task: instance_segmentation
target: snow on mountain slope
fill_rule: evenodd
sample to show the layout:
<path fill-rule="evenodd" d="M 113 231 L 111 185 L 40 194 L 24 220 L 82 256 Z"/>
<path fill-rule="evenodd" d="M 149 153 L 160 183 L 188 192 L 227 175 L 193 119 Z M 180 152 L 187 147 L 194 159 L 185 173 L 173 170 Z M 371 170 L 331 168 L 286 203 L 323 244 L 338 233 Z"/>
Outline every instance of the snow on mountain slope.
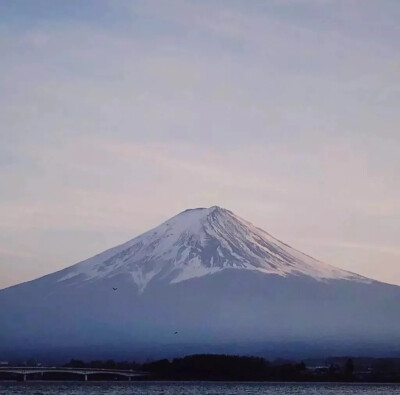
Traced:
<path fill-rule="evenodd" d="M 155 280 L 176 283 L 192 278 L 208 275 L 227 269 L 245 269 L 284 276 L 293 275 L 305 275 L 318 280 L 341 279 L 363 282 L 371 282 L 368 279 L 323 263 L 308 256 L 279 241 L 264 231 L 256 227 L 227 210 L 215 206 L 208 208 L 189 209 L 177 215 L 155 228 L 123 244 L 54 274 L 56 281 L 74 283 L 82 280 L 89 281 L 121 275 L 129 276 L 142 292 L 151 280 Z"/>

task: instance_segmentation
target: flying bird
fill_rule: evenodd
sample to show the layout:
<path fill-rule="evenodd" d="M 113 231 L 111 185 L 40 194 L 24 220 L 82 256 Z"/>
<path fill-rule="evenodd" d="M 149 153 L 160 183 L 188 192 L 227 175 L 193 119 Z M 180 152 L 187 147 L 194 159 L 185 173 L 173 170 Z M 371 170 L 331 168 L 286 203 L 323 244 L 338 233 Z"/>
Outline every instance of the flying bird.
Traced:
<path fill-rule="evenodd" d="M 116 291 L 118 289 L 114 287 L 113 286 L 113 290 Z"/>
<path fill-rule="evenodd" d="M 173 333 L 176 335 L 179 333 L 176 331 Z"/>

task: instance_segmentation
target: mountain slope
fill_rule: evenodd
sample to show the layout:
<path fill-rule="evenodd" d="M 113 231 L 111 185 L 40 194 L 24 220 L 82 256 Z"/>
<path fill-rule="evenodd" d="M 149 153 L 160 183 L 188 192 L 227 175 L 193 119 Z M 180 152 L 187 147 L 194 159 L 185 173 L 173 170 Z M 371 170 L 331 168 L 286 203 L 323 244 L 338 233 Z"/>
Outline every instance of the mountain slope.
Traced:
<path fill-rule="evenodd" d="M 266 356 L 321 355 L 345 353 L 392 355 L 400 352 L 392 346 L 400 343 L 400 287 L 381 283 L 332 267 L 295 250 L 227 210 L 213 207 L 205 209 L 186 210 L 157 227 L 130 241 L 56 273 L 0 291 L 0 354 L 5 358 L 39 356 L 58 358 L 154 358 L 196 352 L 225 352 L 260 353 Z"/>
<path fill-rule="evenodd" d="M 175 283 L 196 277 L 218 272 L 224 269 L 246 269 L 284 276 L 292 274 L 305 275 L 318 279 L 344 279 L 367 282 L 366 278 L 329 266 L 295 250 L 227 210 L 214 206 L 215 207 L 186 210 L 157 227 L 126 243 L 80 263 L 59 273 L 58 282 L 92 280 L 115 276 L 122 274 L 131 278 L 141 292 L 152 279 Z"/>

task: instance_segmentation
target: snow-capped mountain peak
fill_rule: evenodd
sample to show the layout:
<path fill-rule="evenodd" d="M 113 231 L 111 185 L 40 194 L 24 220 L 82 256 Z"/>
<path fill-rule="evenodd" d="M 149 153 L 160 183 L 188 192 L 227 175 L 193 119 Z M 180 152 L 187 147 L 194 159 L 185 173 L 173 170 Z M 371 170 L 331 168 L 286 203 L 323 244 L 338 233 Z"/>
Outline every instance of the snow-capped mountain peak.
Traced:
<path fill-rule="evenodd" d="M 217 206 L 206 208 L 188 209 L 171 218 L 155 228 L 117 247 L 111 249 L 55 274 L 58 282 L 93 281 L 98 279 L 124 275 L 130 277 L 138 287 L 139 291 L 143 291 L 150 281 L 161 281 L 175 283 L 229 269 L 245 269 L 282 276 L 295 275 L 306 275 L 318 280 L 343 279 L 365 282 L 369 280 L 362 277 L 320 262 L 300 252 L 281 242 L 262 230 L 237 216 L 230 211 Z"/>

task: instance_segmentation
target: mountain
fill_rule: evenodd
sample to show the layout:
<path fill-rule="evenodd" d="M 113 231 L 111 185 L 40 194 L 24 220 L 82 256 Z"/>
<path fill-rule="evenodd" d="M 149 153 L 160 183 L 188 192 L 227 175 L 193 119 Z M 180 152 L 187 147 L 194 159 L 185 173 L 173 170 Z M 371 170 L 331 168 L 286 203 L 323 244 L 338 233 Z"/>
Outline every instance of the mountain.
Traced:
<path fill-rule="evenodd" d="M 0 291 L 0 357 L 15 358 L 38 356 L 45 358 L 155 358 L 197 352 L 255 353 L 266 356 L 322 356 L 341 353 L 392 355 L 400 352 L 400 287 L 382 283 L 339 269 L 316 260 L 292 248 L 227 210 L 215 206 L 184 211 L 155 228 L 125 243 L 65 269 L 32 281 L 14 286 Z"/>

